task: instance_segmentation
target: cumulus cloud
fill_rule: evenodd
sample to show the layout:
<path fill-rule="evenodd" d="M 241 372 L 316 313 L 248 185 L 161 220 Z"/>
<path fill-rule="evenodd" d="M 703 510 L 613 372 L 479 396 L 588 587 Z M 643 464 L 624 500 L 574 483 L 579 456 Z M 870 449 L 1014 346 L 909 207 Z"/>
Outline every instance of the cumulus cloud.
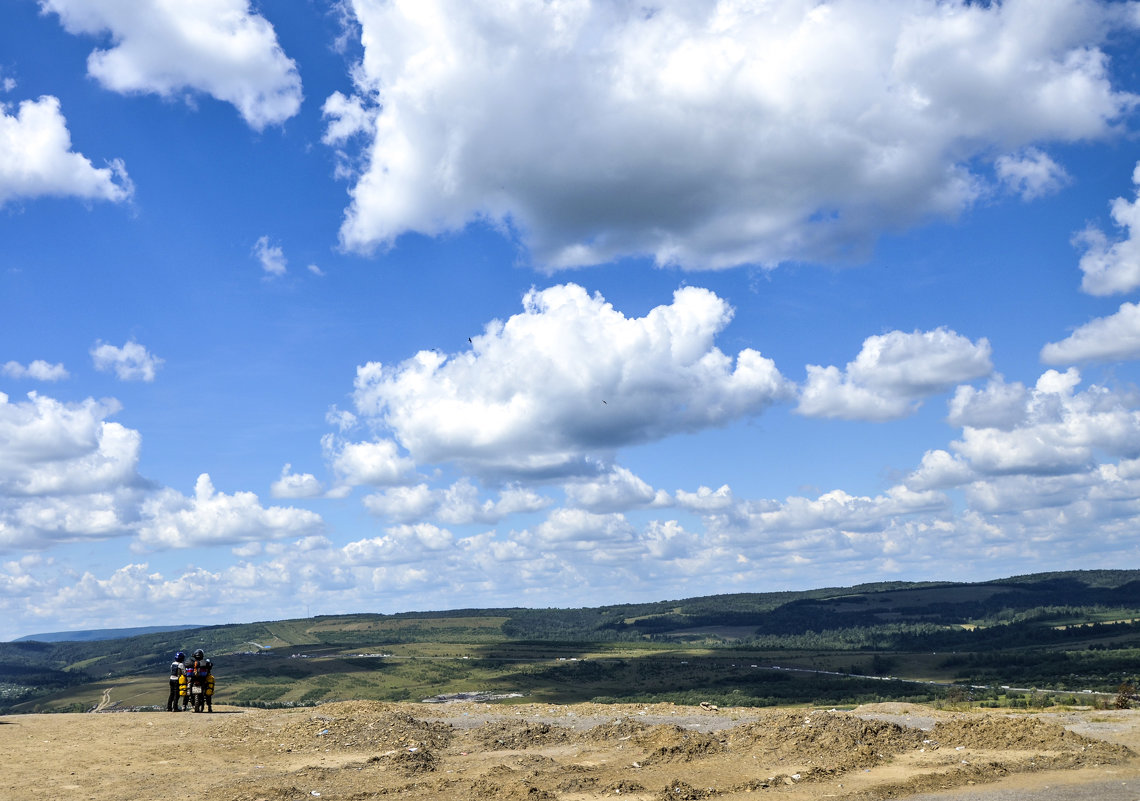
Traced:
<path fill-rule="evenodd" d="M 164 360 L 148 352 L 145 347 L 132 340 L 124 344 L 121 348 L 99 341 L 90 351 L 95 368 L 103 372 L 114 372 L 119 379 L 125 381 L 136 381 L 153 382 Z"/>
<path fill-rule="evenodd" d="M 325 418 L 326 422 L 335 427 L 342 433 L 352 429 L 358 422 L 357 418 L 352 412 L 339 409 L 336 405 L 332 405 L 326 414 Z"/>
<path fill-rule="evenodd" d="M 958 487 L 975 479 L 975 473 L 961 456 L 955 456 L 942 449 L 934 449 L 926 452 L 923 456 L 920 466 L 907 477 L 905 484 L 908 488 L 920 491 Z"/>
<path fill-rule="evenodd" d="M 737 500 L 728 485 L 723 485 L 715 491 L 708 487 L 702 486 L 695 492 L 679 490 L 675 493 L 677 505 L 684 508 L 703 513 L 724 511 L 733 507 Z"/>
<path fill-rule="evenodd" d="M 68 404 L 33 392 L 28 394 L 27 401 L 12 403 L 6 394 L 0 393 L 0 495 L 76 494 L 108 489 L 134 480 L 140 441 L 138 433 L 106 419 L 120 410 L 117 402 L 88 400 L 80 403 Z"/>
<path fill-rule="evenodd" d="M 593 512 L 621 512 L 640 507 L 661 507 L 671 505 L 672 501 L 667 492 L 653 489 L 650 485 L 627 469 L 616 465 L 603 476 L 570 483 L 565 486 L 567 505 Z"/>
<path fill-rule="evenodd" d="M 280 507 L 261 507 L 255 494 L 244 492 L 228 495 L 216 492 L 207 474 L 200 476 L 191 499 L 170 488 L 158 488 L 137 473 L 142 435 L 106 418 L 120 411 L 118 402 L 87 400 L 80 403 L 66 403 L 32 392 L 24 402 L 13 402 L 0 392 L 0 548 L 42 548 L 60 542 L 134 535 L 137 543 L 150 549 L 214 544 L 227 544 L 314 535 L 321 529 L 321 518 L 310 511 Z M 281 481 L 294 490 L 305 483 L 290 476 L 286 467 Z"/>
<path fill-rule="evenodd" d="M 320 497 L 324 492 L 324 488 L 314 475 L 307 473 L 300 474 L 291 472 L 292 466 L 287 463 L 283 468 L 279 479 L 271 484 L 271 496 L 277 498 L 307 498 Z"/>
<path fill-rule="evenodd" d="M 973 470 L 984 476 L 1016 474 L 1025 475 L 1053 475 L 1083 473 L 1094 467 L 1098 454 L 1129 458 L 1140 456 L 1140 413 L 1131 407 L 1131 398 L 1095 384 L 1079 392 L 1080 374 L 1072 368 L 1063 374 L 1051 369 L 1042 374 L 1034 388 L 1024 392 L 1022 418 L 1016 425 L 999 427 L 967 424 L 983 422 L 963 414 L 964 427 L 961 438 L 951 443 L 952 449 L 967 461 Z"/>
<path fill-rule="evenodd" d="M 1028 516 L 1038 516 L 1051 510 L 1078 505 L 1088 496 L 1092 473 L 1060 475 L 1029 475 L 1021 474 L 992 477 L 985 481 L 977 481 L 965 486 L 965 494 L 971 509 L 990 516 L 1024 513 Z"/>
<path fill-rule="evenodd" d="M 394 487 L 364 497 L 364 505 L 372 514 L 398 522 L 408 522 L 430 517 L 440 504 L 439 490 L 432 490 L 425 482 L 413 486 Z"/>
<path fill-rule="evenodd" d="M 1026 388 L 1020 382 L 1006 383 L 1001 375 L 992 377 L 984 389 L 977 389 L 971 386 L 959 386 L 949 403 L 948 421 L 951 425 L 965 427 L 1011 429 L 1025 419 L 1028 396 Z"/>
<path fill-rule="evenodd" d="M 323 450 L 340 483 L 349 487 L 364 485 L 381 486 L 405 483 L 414 467 L 414 461 L 400 454 L 396 443 L 388 439 L 357 442 L 344 441 L 330 434 L 322 439 Z"/>
<path fill-rule="evenodd" d="M 18 379 L 29 378 L 41 381 L 53 382 L 68 378 L 69 374 L 62 363 L 51 364 L 43 360 L 34 360 L 26 366 L 16 361 L 9 361 L 0 366 L 0 372 L 9 377 Z"/>
<path fill-rule="evenodd" d="M 102 578 L 86 569 L 71 576 L 67 574 L 48 577 L 34 567 L 17 574 L 17 578 L 25 579 L 32 589 L 28 596 L 36 598 L 34 605 L 21 615 L 28 625 L 36 625 L 41 632 L 46 624 L 30 622 L 66 619 L 69 625 L 80 627 L 97 627 L 107 620 L 114 619 L 139 625 L 161 622 L 170 607 L 192 597 L 198 599 L 196 612 L 213 617 L 222 614 L 252 597 L 248 589 L 239 583 L 241 576 L 239 569 L 213 572 L 201 569 L 190 569 L 169 578 L 145 563 L 134 563 L 121 566 Z M 273 581 L 273 571 L 267 569 L 262 576 L 262 593 L 283 591 Z M 5 575 L 0 572 L 0 586 L 4 583 Z"/>
<path fill-rule="evenodd" d="M 781 502 L 756 502 L 744 504 L 739 510 L 740 516 L 749 531 L 771 535 L 806 531 L 837 530 L 857 531 L 882 529 L 893 519 L 902 516 L 947 508 L 947 500 L 942 493 L 934 491 L 917 491 L 903 485 L 892 486 L 885 494 L 873 497 L 852 495 L 842 490 L 835 490 L 825 493 L 814 499 L 803 497 L 790 497 Z"/>
<path fill-rule="evenodd" d="M 1017 194 L 1024 200 L 1032 200 L 1042 196 L 1054 193 L 1068 183 L 1070 179 L 1066 171 L 1046 154 L 1036 148 L 1029 148 L 1023 153 L 1007 155 L 998 158 L 995 162 L 995 171 L 1000 181 L 1011 191 Z"/>
<path fill-rule="evenodd" d="M 453 608 L 466 605 L 511 605 L 531 597 L 536 605 L 580 605 L 582 597 L 619 588 L 629 597 L 706 595 L 712 583 L 722 591 L 749 591 L 760 574 L 776 588 L 842 583 L 868 574 L 888 575 L 905 567 L 907 577 L 945 578 L 945 548 L 952 541 L 965 569 L 984 574 L 993 559 L 1014 559 L 1032 569 L 1049 569 L 1085 553 L 1090 526 L 1095 528 L 1102 567 L 1134 550 L 1135 527 L 1140 518 L 1140 458 L 1123 457 L 1076 473 L 1047 475 L 1027 473 L 986 476 L 974 470 L 965 455 L 930 450 L 907 481 L 876 494 L 856 494 L 837 489 L 812 497 L 793 496 L 782 500 L 737 498 L 728 487 L 676 493 L 676 507 L 694 513 L 704 524 L 693 527 L 665 517 L 637 525 L 619 513 L 557 507 L 531 528 L 460 535 L 442 525 L 421 520 L 390 526 L 383 534 L 339 545 L 314 532 L 262 544 L 255 539 L 237 549 L 244 561 L 218 570 L 191 568 L 167 577 L 143 564 L 127 565 L 104 576 L 78 571 L 74 578 L 29 556 L 0 565 L 0 610 L 26 621 L 30 614 L 61 615 L 78 622 L 83 615 L 161 605 L 162 600 L 204 595 L 203 614 L 225 615 L 232 608 L 271 610 L 311 600 L 344 608 L 407 608 L 409 593 L 414 593 L 416 608 Z M 1054 373 L 1044 375 L 1025 402 L 1034 408 L 1080 398 L 1078 375 Z M 440 498 L 425 486 L 384 490 L 389 502 L 400 492 L 409 511 L 438 503 Z M 959 509 L 942 490 L 959 488 L 967 507 Z"/>
<path fill-rule="evenodd" d="M 515 485 L 504 488 L 497 499 L 480 499 L 479 491 L 469 480 L 463 479 L 444 489 L 432 489 L 422 483 L 415 486 L 393 487 L 368 496 L 364 500 L 365 507 L 373 514 L 398 522 L 409 522 L 425 519 L 436 519 L 451 525 L 478 524 L 495 524 L 512 515 L 540 511 L 552 505 L 553 500 L 530 489 Z"/>
<path fill-rule="evenodd" d="M 445 550 L 453 544 L 454 538 L 450 531 L 431 524 L 421 523 L 412 525 L 401 525 L 390 528 L 383 537 L 362 540 L 350 543 L 345 547 L 344 552 L 349 562 L 355 565 L 371 565 L 397 563 L 415 561 L 428 552 L 435 552 Z"/>
<path fill-rule="evenodd" d="M 122 161 L 117 159 L 100 168 L 95 167 L 87 157 L 72 150 L 71 138 L 57 98 L 46 95 L 36 100 L 22 101 L 13 115 L 8 104 L 0 103 L 0 206 L 12 200 L 45 196 L 76 197 L 88 200 L 125 201 L 133 195 L 133 187 Z"/>
<path fill-rule="evenodd" d="M 1140 304 L 1123 303 L 1115 314 L 1093 320 L 1077 329 L 1066 339 L 1045 345 L 1042 349 L 1040 357 L 1045 364 L 1068 364 L 1092 361 L 1127 360 L 1140 358 Z M 1140 261 L 1136 261 L 1136 268 L 1140 271 Z"/>
<path fill-rule="evenodd" d="M 235 106 L 250 126 L 256 129 L 286 121 L 298 112 L 302 100 L 301 81 L 295 63 L 284 53 L 268 20 L 252 11 L 248 0 L 197 0 L 191 3 L 171 3 L 152 0 L 124 3 L 113 0 L 39 0 L 43 11 L 57 14 L 68 33 L 110 37 L 112 47 L 94 50 L 87 60 L 88 73 L 107 88 L 120 93 L 144 92 L 170 97 L 186 92 L 202 92 Z"/>
<path fill-rule="evenodd" d="M 310 511 L 289 507 L 262 507 L 254 493 L 240 491 L 230 495 L 216 491 L 208 474 L 203 473 L 197 478 L 193 497 L 189 498 L 168 487 L 143 501 L 141 508 L 142 518 L 138 528 L 138 541 L 145 548 L 179 548 L 269 540 L 315 534 L 321 530 L 323 524 L 320 516 Z"/>
<path fill-rule="evenodd" d="M 580 509 L 558 508 L 552 511 L 545 520 L 520 539 L 540 549 L 591 551 L 593 558 L 612 559 L 615 555 L 615 548 L 633 543 L 635 529 L 623 515 L 614 513 L 599 514 Z"/>
<path fill-rule="evenodd" d="M 914 412 L 926 396 L 945 391 L 959 383 L 988 375 L 992 369 L 990 344 L 985 338 L 974 342 L 950 330 L 940 328 L 933 331 L 907 333 L 896 330 L 885 335 L 868 337 L 855 360 L 848 363 L 842 372 L 835 366 L 807 365 L 808 378 L 801 392 L 797 412 L 806 416 L 884 421 L 904 417 Z"/>
<path fill-rule="evenodd" d="M 322 139 L 326 145 L 340 145 L 357 135 L 367 133 L 373 122 L 376 113 L 365 108 L 363 100 L 358 97 L 348 97 L 338 91 L 328 97 L 322 108 L 322 115 L 330 120 Z"/>
<path fill-rule="evenodd" d="M 588 455 L 684 432 L 696 431 L 757 414 L 792 393 L 792 385 L 780 375 L 773 362 L 750 348 L 732 358 L 712 343 L 733 316 L 730 306 L 710 291 L 692 287 L 677 290 L 671 305 L 654 308 L 643 318 L 627 318 L 602 298 L 572 284 L 530 291 L 523 300 L 524 311 L 503 322 L 493 321 L 473 342 L 471 350 L 450 357 L 428 350 L 394 366 L 371 362 L 357 369 L 354 398 L 358 415 L 388 429 L 418 464 L 454 460 L 473 470 L 534 475 L 597 471 L 585 461 Z"/>
<path fill-rule="evenodd" d="M 1083 274 L 1081 289 L 1090 294 L 1101 296 L 1127 292 L 1140 286 L 1140 191 L 1136 201 L 1132 202 L 1119 196 L 1111 203 L 1111 215 L 1115 224 L 1124 231 L 1124 237 L 1111 242 L 1105 233 L 1092 224 L 1074 238 L 1074 244 L 1083 247 L 1085 251 L 1080 260 L 1079 267 Z M 1132 174 L 1133 184 L 1140 186 L 1140 162 L 1138 162 Z"/>
<path fill-rule="evenodd" d="M 280 246 L 270 244 L 269 236 L 262 236 L 256 242 L 252 253 L 257 259 L 265 273 L 271 276 L 280 276 L 285 274 L 287 270 L 287 261 Z"/>
<path fill-rule="evenodd" d="M 85 539 L 97 539 L 129 533 L 137 503 L 145 484 L 136 471 L 141 441 L 138 433 L 106 419 L 120 410 L 114 401 L 67 403 L 30 392 L 24 402 L 13 402 L 0 392 L 0 548 L 42 548 L 58 542 Z"/>
<path fill-rule="evenodd" d="M 914 0 L 891 4 L 862 0 L 826 4 L 789 0 L 763 4 L 663 2 L 648 13 L 638 5 L 594 2 L 490 4 L 442 0 L 414 4 L 351 0 L 363 50 L 354 96 L 332 95 L 325 104 L 328 143 L 339 147 L 363 130 L 368 134 L 340 236 L 345 247 L 363 251 L 389 246 L 405 231 L 435 234 L 483 220 L 518 231 L 537 263 L 551 269 L 602 263 L 631 255 L 650 255 L 659 263 L 698 268 L 860 257 L 880 232 L 960 213 L 990 188 L 978 166 L 994 159 L 997 179 L 1027 198 L 1053 189 L 1064 174 L 1040 147 L 1107 135 L 1136 99 L 1112 86 L 1101 43 L 1114 29 L 1135 22 L 1113 4 L 1072 0 L 1051 3 Z"/>

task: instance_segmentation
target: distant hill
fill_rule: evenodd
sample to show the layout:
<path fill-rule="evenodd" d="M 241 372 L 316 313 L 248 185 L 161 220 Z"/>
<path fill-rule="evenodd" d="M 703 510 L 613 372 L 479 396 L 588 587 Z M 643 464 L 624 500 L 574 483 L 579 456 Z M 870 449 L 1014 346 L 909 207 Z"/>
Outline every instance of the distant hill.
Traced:
<path fill-rule="evenodd" d="M 120 639 L 142 635 L 186 630 L 190 629 L 201 628 L 201 624 L 185 624 L 183 625 L 83 630 L 34 634 L 18 638 L 10 642 L 37 642 L 46 643 L 69 642 L 89 642 Z"/>
<path fill-rule="evenodd" d="M 169 660 L 175 651 L 202 648 L 214 661 L 219 703 L 252 706 L 297 706 L 332 700 L 402 700 L 477 694 L 563 703 L 586 701 L 709 703 L 740 706 L 861 703 L 888 700 L 926 701 L 951 694 L 1018 708 L 1062 698 L 1069 704 L 1140 684 L 1140 570 L 1085 570 L 1017 576 L 985 582 L 886 582 L 800 591 L 741 593 L 571 609 L 545 608 L 458 609 L 391 614 L 361 613 L 198 627 L 185 626 L 78 631 L 36 635 L 0 645 L 0 713 L 95 709 L 111 686 L 122 709 L 165 706 Z"/>

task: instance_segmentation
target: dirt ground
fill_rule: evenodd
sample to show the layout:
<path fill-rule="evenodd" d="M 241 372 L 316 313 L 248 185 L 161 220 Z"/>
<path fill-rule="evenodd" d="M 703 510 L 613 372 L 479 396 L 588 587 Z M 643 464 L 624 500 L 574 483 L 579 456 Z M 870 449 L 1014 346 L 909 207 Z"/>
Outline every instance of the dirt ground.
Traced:
<path fill-rule="evenodd" d="M 587 801 L 620 797 L 642 801 L 773 798 L 788 801 L 812 799 L 1016 799 L 1042 797 L 1140 800 L 1140 711 L 1072 711 L 1013 715 L 996 710 L 953 713 L 908 704 L 876 704 L 851 710 L 709 709 L 668 705 L 521 705 L 340 702 L 315 707 L 270 711 L 216 707 L 214 713 L 121 712 L 0 717 L 0 751 L 6 758 L 0 781 L 0 799 L 143 801 L 188 794 L 214 801 L 282 801 L 399 798 Z"/>

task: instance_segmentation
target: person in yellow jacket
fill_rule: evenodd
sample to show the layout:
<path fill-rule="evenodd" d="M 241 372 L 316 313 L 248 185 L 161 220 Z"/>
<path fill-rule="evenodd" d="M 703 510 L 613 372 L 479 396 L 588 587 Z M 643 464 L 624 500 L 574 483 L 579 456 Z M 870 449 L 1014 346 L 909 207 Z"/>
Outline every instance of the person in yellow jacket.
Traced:
<path fill-rule="evenodd" d="M 192 661 L 186 666 L 188 702 L 195 712 L 201 712 L 205 708 L 207 681 L 209 670 L 203 649 L 197 649 L 192 656 Z"/>
<path fill-rule="evenodd" d="M 205 697 L 205 702 L 208 712 L 212 713 L 212 697 L 214 693 L 215 681 L 212 671 L 212 661 L 207 658 L 202 662 L 206 672 L 204 683 Z"/>

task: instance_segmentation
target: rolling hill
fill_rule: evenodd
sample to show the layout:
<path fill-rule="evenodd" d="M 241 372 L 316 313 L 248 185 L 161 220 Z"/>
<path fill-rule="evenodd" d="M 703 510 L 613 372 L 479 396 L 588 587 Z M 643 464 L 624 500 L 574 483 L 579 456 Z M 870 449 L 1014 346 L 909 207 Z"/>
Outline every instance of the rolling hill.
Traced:
<path fill-rule="evenodd" d="M 82 710 L 95 706 L 109 686 L 116 687 L 116 704 L 135 707 L 165 704 L 167 666 L 174 651 L 203 647 L 215 660 L 219 702 L 255 706 L 290 706 L 345 699 L 412 700 L 457 693 L 557 702 L 596 701 L 708 701 L 756 706 L 801 703 L 841 704 L 875 700 L 928 700 L 965 695 L 983 703 L 1025 705 L 1115 690 L 1133 679 L 1140 663 L 1140 570 L 1037 574 L 979 583 L 893 582 L 795 592 L 735 594 L 575 609 L 467 609 L 387 615 L 355 614 L 136 633 L 132 636 L 82 641 L 0 643 L 0 712 Z"/>

